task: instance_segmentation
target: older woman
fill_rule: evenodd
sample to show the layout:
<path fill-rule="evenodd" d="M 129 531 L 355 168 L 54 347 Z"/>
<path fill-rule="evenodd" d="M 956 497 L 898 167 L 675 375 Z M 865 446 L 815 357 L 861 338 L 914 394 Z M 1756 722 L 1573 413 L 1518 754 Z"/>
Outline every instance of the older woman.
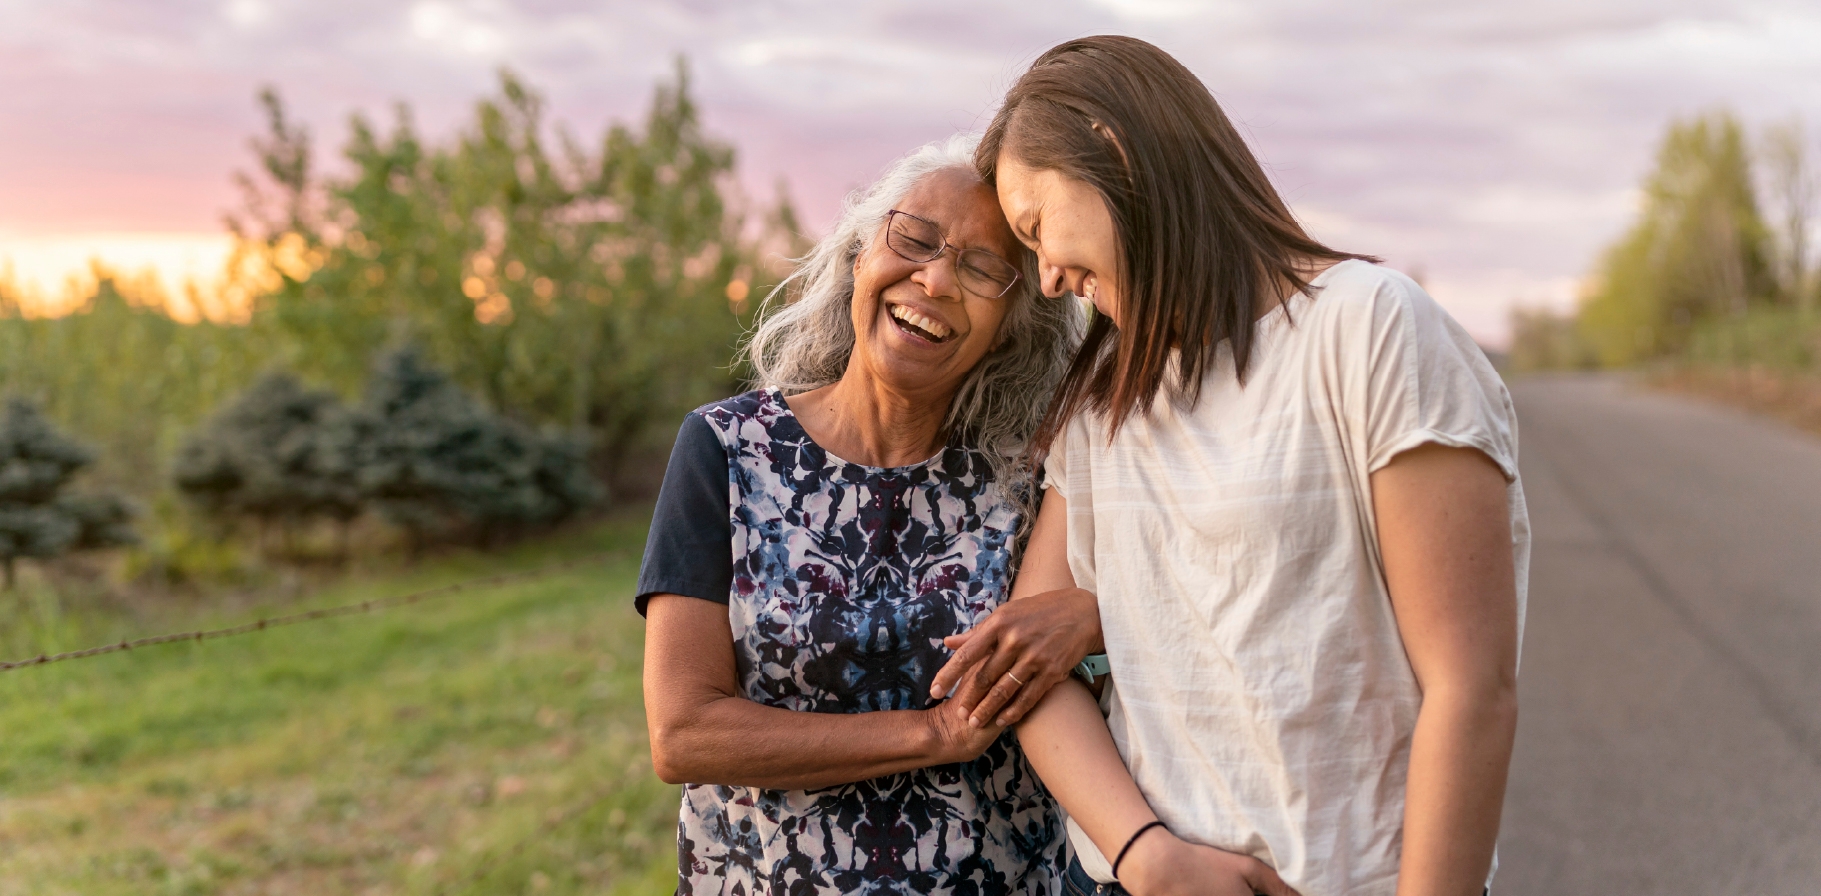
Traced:
<path fill-rule="evenodd" d="M 1079 338 L 1077 306 L 1036 295 L 1032 255 L 1019 244 L 971 163 L 972 139 L 956 138 L 915 151 L 847 203 L 839 222 L 786 284 L 797 297 L 768 317 L 751 339 L 750 356 L 765 388 L 701 408 L 686 417 L 672 456 L 649 538 L 636 601 L 649 620 L 644 679 L 654 765 L 662 780 L 684 784 L 679 829 L 679 893 L 1055 893 L 1064 831 L 1051 799 L 1003 728 L 969 726 L 966 712 L 927 693 L 946 656 L 943 638 L 968 629 L 1006 599 L 1028 507 L 1022 451 Z"/>

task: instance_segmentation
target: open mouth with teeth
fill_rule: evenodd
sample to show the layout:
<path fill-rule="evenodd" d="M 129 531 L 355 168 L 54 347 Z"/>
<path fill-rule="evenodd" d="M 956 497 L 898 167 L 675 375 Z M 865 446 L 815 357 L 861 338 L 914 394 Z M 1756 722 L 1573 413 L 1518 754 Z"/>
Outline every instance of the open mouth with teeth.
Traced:
<path fill-rule="evenodd" d="M 888 310 L 896 326 L 905 333 L 933 343 L 943 343 L 954 337 L 954 331 L 939 321 L 929 318 L 906 306 L 900 305 L 889 305 Z"/>

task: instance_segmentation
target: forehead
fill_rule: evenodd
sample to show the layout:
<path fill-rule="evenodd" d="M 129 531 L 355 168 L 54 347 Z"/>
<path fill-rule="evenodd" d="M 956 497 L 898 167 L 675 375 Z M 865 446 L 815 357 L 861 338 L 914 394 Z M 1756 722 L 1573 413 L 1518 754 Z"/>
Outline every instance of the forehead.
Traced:
<path fill-rule="evenodd" d="M 1036 211 L 1047 197 L 1061 186 L 1061 173 L 1051 169 L 1033 169 L 1021 163 L 1008 154 L 1001 154 L 996 167 L 996 196 L 1002 203 L 1007 213 L 1014 217 Z"/>
<path fill-rule="evenodd" d="M 1007 225 L 995 194 L 972 170 L 960 168 L 948 168 L 931 173 L 920 180 L 896 206 L 901 210 L 937 223 L 951 243 L 989 248 L 1007 257 L 1017 246 Z"/>

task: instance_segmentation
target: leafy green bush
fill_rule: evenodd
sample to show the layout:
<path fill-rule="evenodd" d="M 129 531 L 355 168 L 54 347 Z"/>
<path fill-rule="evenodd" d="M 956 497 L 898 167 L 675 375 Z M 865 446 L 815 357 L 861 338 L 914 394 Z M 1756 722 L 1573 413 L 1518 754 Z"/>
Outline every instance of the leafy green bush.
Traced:
<path fill-rule="evenodd" d="M 293 374 L 270 371 L 203 424 L 181 447 L 173 464 L 173 482 L 184 496 L 218 518 L 246 517 L 259 521 L 263 532 L 274 525 L 289 526 L 314 518 L 328 518 L 345 526 L 364 509 L 356 467 L 357 423 L 333 393 L 305 388 Z"/>
<path fill-rule="evenodd" d="M 331 392 L 308 389 L 291 373 L 269 372 L 215 415 L 183 444 L 172 473 L 178 490 L 204 512 L 220 520 L 253 519 L 265 530 L 293 531 L 298 524 L 323 517 L 339 524 L 345 557 L 348 524 L 370 508 L 408 533 L 414 548 L 436 541 L 467 540 L 486 543 L 562 521 L 599 502 L 605 495 L 588 467 L 585 446 L 567 435 L 541 433 L 489 410 L 444 372 L 428 364 L 416 348 L 406 347 L 385 354 L 375 367 L 362 404 L 348 409 Z"/>
<path fill-rule="evenodd" d="M 1694 328 L 1686 358 L 1697 364 L 1716 366 L 1737 366 L 1759 365 L 1778 370 L 1800 371 L 1821 368 L 1821 318 L 1790 308 L 1759 308 L 1741 316 L 1721 318 L 1706 321 Z"/>
<path fill-rule="evenodd" d="M 696 404 L 736 389 L 729 367 L 749 296 L 765 288 L 761 244 L 729 197 L 734 150 L 705 134 L 680 65 L 674 82 L 659 85 L 642 129 L 615 124 L 591 149 L 558 128 L 555 148 L 540 98 L 511 74 L 502 75 L 499 95 L 478 102 L 472 122 L 447 145 L 425 141 L 403 110 L 389 131 L 357 114 L 344 152 L 347 176 L 318 177 L 308 132 L 290 122 L 276 94 L 263 94 L 270 128 L 258 142 L 263 177 L 249 183 L 249 205 L 236 222 L 245 264 L 269 277 L 256 288 L 255 324 L 279 334 L 286 367 L 351 394 L 364 361 L 404 336 L 491 407 L 583 434 L 601 467 L 611 470 L 628 451 Z M 793 218 L 782 206 L 757 229 L 771 231 Z"/>
<path fill-rule="evenodd" d="M 93 462 L 95 453 L 56 430 L 31 402 L 13 397 L 0 412 L 0 565 L 4 571 L 4 587 L 13 587 L 17 558 L 52 558 L 71 551 L 127 544 L 134 540 L 128 505 L 119 497 L 106 493 L 81 495 L 65 493 L 74 477 Z"/>
<path fill-rule="evenodd" d="M 362 407 L 362 435 L 356 448 L 362 491 L 380 513 L 410 534 L 414 548 L 429 541 L 472 538 L 486 544 L 512 534 L 558 522 L 600 501 L 605 495 L 588 469 L 584 449 L 567 436 L 539 433 L 488 410 L 441 371 L 427 364 L 416 349 L 404 348 L 387 353 L 375 369 Z"/>

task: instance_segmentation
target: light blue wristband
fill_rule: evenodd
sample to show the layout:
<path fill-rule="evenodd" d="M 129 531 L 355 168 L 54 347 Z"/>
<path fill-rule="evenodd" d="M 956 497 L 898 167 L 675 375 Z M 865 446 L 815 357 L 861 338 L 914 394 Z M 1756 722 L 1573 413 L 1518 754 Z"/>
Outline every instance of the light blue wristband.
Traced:
<path fill-rule="evenodd" d="M 1072 671 L 1091 685 L 1099 678 L 1110 674 L 1110 664 L 1105 653 L 1087 655 Z"/>

